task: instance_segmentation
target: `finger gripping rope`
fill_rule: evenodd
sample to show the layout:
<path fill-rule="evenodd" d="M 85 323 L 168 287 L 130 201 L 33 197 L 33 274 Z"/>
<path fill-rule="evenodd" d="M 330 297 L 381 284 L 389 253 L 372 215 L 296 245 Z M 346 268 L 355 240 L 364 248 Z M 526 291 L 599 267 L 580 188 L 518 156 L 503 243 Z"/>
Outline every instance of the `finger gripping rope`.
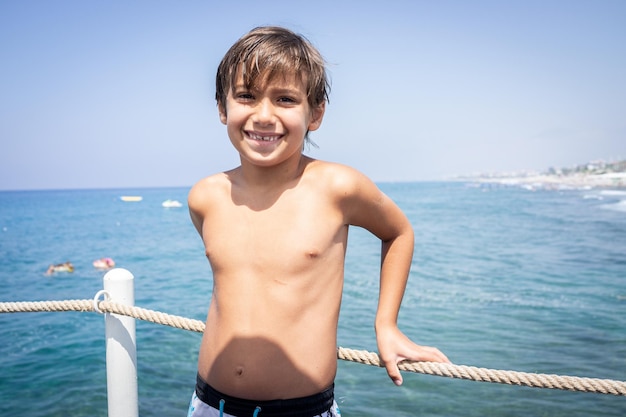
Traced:
<path fill-rule="evenodd" d="M 626 396 L 626 382 L 615 380 L 529 373 L 488 369 L 469 366 L 430 362 L 403 361 L 398 364 L 399 370 L 438 376 L 494 383 L 532 387 Z M 204 322 L 132 306 L 127 306 L 109 301 L 107 292 L 99 291 L 93 300 L 78 300 L 23 302 L 0 302 L 0 313 L 69 311 L 111 313 L 132 317 L 138 319 L 181 329 L 203 333 L 205 326 Z M 378 354 L 362 350 L 356 350 L 340 347 L 336 350 L 338 359 L 380 367 L 383 366 Z M 105 296 L 104 300 L 98 301 L 101 295 Z"/>

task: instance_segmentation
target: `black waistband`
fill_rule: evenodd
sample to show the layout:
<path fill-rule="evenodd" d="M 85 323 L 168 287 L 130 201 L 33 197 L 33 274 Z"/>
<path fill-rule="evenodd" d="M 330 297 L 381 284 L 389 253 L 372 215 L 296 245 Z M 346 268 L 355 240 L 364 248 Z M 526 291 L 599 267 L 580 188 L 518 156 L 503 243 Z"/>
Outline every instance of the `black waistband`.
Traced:
<path fill-rule="evenodd" d="M 247 417 L 251 417 L 257 407 L 260 407 L 259 417 L 311 417 L 319 415 L 330 410 L 334 401 L 334 384 L 327 389 L 317 394 L 305 397 L 291 399 L 262 401 L 247 400 L 229 396 L 221 393 L 213 388 L 197 374 L 196 394 L 200 400 L 214 408 L 219 409 L 220 404 L 220 400 L 224 400 L 224 412 L 236 416 Z"/>

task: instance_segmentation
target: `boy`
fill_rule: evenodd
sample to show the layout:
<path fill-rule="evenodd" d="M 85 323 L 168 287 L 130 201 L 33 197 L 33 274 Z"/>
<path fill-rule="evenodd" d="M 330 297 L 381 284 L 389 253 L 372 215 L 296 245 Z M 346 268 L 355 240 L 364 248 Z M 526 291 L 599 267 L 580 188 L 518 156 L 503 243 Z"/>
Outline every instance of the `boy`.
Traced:
<path fill-rule="evenodd" d="M 240 155 L 241 166 L 203 179 L 191 189 L 188 199 L 191 218 L 203 241 L 213 274 L 213 292 L 199 354 L 197 386 L 190 407 L 190 416 L 337 416 L 338 412 L 333 395 L 333 383 L 336 372 L 336 337 L 344 274 L 344 263 L 349 225 L 362 226 L 382 240 L 382 256 L 379 300 L 375 323 L 379 353 L 390 377 L 399 386 L 403 381 L 397 365 L 400 360 L 449 361 L 438 349 L 415 345 L 397 328 L 397 317 L 411 264 L 414 242 L 411 224 L 398 207 L 361 173 L 342 165 L 319 161 L 303 155 L 303 146 L 309 132 L 319 128 L 323 119 L 329 86 L 323 58 L 307 40 L 288 30 L 276 27 L 255 28 L 236 42 L 226 54 L 218 68 L 216 97 L 220 120 L 226 127 L 231 142 Z"/>

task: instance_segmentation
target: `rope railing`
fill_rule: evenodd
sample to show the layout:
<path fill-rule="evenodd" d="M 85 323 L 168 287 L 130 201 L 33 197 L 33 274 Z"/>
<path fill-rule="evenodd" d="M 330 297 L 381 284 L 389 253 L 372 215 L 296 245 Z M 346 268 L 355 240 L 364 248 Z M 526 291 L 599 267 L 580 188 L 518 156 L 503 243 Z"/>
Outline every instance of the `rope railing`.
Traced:
<path fill-rule="evenodd" d="M 430 362 L 404 361 L 399 364 L 399 370 L 430 375 L 485 382 L 540 388 L 556 389 L 581 392 L 626 396 L 626 382 L 616 380 L 519 372 L 515 371 L 499 370 L 460 365 Z M 0 302 L 0 313 L 37 312 L 59 312 L 67 311 L 112 313 L 185 330 L 203 333 L 205 326 L 204 322 L 137 307 L 124 305 L 106 300 L 95 300 L 77 300 L 22 302 Z M 380 367 L 383 366 L 377 353 L 360 350 L 338 347 L 337 354 L 338 359 Z"/>

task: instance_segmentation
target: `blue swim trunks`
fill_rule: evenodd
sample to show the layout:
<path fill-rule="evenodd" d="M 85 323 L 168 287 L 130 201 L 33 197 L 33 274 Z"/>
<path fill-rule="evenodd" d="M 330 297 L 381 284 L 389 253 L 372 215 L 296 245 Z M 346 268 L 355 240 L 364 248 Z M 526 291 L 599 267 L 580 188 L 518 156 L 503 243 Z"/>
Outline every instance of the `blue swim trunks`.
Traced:
<path fill-rule="evenodd" d="M 188 417 L 340 417 L 340 413 L 334 398 L 334 385 L 322 392 L 311 396 L 299 398 L 283 400 L 257 401 L 241 399 L 223 394 L 213 388 L 198 376 L 196 386 L 189 408 Z"/>

